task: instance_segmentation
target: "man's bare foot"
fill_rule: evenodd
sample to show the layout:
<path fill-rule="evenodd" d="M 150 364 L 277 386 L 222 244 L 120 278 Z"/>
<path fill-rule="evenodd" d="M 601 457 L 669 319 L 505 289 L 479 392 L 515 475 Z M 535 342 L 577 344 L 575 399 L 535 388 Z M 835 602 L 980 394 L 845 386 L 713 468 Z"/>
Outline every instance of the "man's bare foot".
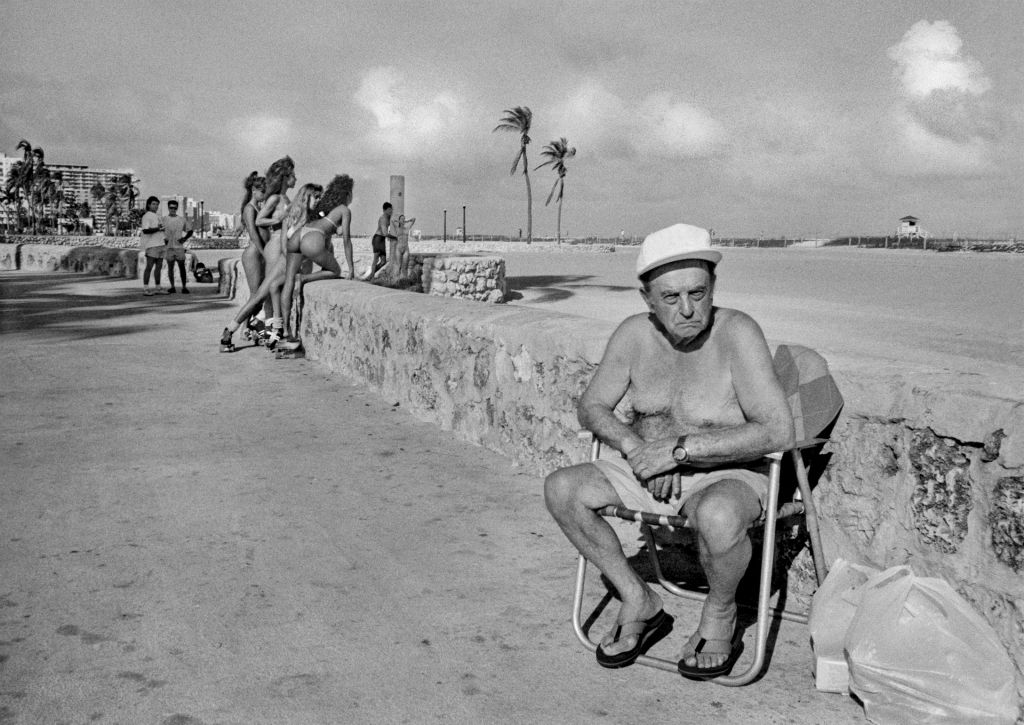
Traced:
<path fill-rule="evenodd" d="M 627 600 L 624 596 L 622 605 L 617 616 L 616 623 L 601 642 L 601 651 L 610 656 L 632 649 L 637 645 L 638 634 L 626 635 L 615 641 L 614 639 L 618 625 L 648 620 L 662 610 L 663 603 L 660 597 L 654 592 L 647 589 L 644 597 Z"/>
<path fill-rule="evenodd" d="M 737 610 L 735 603 L 725 607 L 716 606 L 709 602 L 705 602 L 698 628 L 683 647 L 680 661 L 689 668 L 708 669 L 718 668 L 725 664 L 733 650 L 733 642 L 736 628 Z M 706 640 L 700 652 L 695 652 L 702 639 Z"/>

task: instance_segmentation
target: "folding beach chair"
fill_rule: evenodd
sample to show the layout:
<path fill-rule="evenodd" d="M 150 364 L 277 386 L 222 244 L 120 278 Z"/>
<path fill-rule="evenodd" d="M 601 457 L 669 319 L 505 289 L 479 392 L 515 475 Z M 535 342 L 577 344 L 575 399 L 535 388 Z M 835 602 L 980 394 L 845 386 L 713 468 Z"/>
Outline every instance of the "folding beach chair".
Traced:
<path fill-rule="evenodd" d="M 827 572 L 821 548 L 817 519 L 807 472 L 802 451 L 823 445 L 843 405 L 843 400 L 823 358 L 813 350 L 796 345 L 779 345 L 774 356 L 774 368 L 789 402 L 794 420 L 796 443 L 793 448 L 767 455 L 770 465 L 757 608 L 756 641 L 753 660 L 744 672 L 711 679 L 721 685 L 736 686 L 748 684 L 759 674 L 764 664 L 769 623 L 774 616 L 806 624 L 807 614 L 774 609 L 769 606 L 776 545 L 776 531 L 779 522 L 795 522 L 802 516 L 807 530 L 818 584 L 822 582 Z M 667 591 L 678 596 L 703 601 L 706 593 L 684 589 L 663 575 L 652 527 L 664 527 L 671 530 L 687 527 L 686 517 L 660 515 L 636 511 L 620 506 L 610 506 L 597 511 L 601 515 L 639 522 L 656 578 Z M 587 560 L 581 555 L 578 562 L 573 608 L 573 625 L 578 639 L 589 651 L 596 651 L 599 643 L 591 640 L 583 625 L 582 611 Z M 779 506 L 778 501 L 783 461 L 786 457 L 791 461 L 796 475 L 797 488 L 792 501 Z M 676 673 L 677 661 L 642 654 L 635 662 Z M 595 437 L 592 447 L 592 460 L 599 456 L 601 443 Z"/>

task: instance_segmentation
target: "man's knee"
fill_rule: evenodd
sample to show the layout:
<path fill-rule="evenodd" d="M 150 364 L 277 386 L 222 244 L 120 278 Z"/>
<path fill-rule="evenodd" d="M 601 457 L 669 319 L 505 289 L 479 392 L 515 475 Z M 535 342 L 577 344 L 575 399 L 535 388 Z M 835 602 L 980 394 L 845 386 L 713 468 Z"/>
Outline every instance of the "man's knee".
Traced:
<path fill-rule="evenodd" d="M 549 512 L 555 515 L 571 506 L 578 496 L 579 486 L 579 478 L 572 473 L 572 468 L 561 468 L 548 475 L 545 480 L 544 489 L 545 503 Z"/>
<path fill-rule="evenodd" d="M 692 514 L 693 522 L 697 532 L 713 553 L 730 549 L 746 537 L 748 528 L 760 514 L 760 505 L 756 495 L 750 487 L 741 481 L 726 480 L 714 484 L 702 492 Z"/>
<path fill-rule="evenodd" d="M 558 519 L 559 514 L 577 510 L 581 507 L 587 509 L 596 510 L 608 505 L 615 505 L 621 502 L 611 485 L 597 468 L 589 463 L 583 463 L 556 470 L 545 479 L 545 502 L 549 511 Z"/>

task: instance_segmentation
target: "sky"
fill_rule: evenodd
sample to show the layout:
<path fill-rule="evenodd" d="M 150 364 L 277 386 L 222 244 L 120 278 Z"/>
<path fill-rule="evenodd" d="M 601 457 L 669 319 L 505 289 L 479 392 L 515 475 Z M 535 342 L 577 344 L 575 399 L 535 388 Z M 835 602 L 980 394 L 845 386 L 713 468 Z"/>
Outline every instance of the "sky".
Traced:
<path fill-rule="evenodd" d="M 370 232 L 389 194 L 391 174 L 405 176 L 406 210 L 425 234 L 441 233 L 445 208 L 451 234 L 466 208 L 467 233 L 516 234 L 527 225 L 525 179 L 509 172 L 519 146 L 518 135 L 492 132 L 507 108 L 527 105 L 534 114 L 528 150 L 535 236 L 555 236 L 558 203 L 544 204 L 557 177 L 548 167 L 537 169 L 545 145 L 564 136 L 578 152 L 567 163 L 562 219 L 562 236 L 642 235 L 679 221 L 710 227 L 719 235 L 826 237 L 893 233 L 901 216 L 914 215 L 932 235 L 1024 235 L 1024 3 L 1012 0 L 793 2 L 751 3 L 733 0 L 650 2 L 400 2 L 391 0 L 323 2 L 95 0 L 80 2 L 6 0 L 0 10 L 0 151 L 13 156 L 21 138 L 45 149 L 47 162 L 134 169 L 144 194 L 181 194 L 204 199 L 207 210 L 238 211 L 244 177 L 287 154 L 295 160 L 299 185 L 346 173 L 354 177 L 353 232 Z"/>

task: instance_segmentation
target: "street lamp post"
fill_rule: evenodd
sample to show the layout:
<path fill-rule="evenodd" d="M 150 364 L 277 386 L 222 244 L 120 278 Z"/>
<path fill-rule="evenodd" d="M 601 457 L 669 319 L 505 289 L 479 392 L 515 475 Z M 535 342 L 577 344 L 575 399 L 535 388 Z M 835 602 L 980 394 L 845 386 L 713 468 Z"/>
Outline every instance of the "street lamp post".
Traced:
<path fill-rule="evenodd" d="M 445 208 L 444 212 L 443 233 L 443 243 L 446 243 L 447 239 L 447 211 Z"/>
<path fill-rule="evenodd" d="M 462 214 L 463 219 L 463 223 L 462 227 L 463 233 L 463 238 L 462 240 L 464 244 L 466 241 L 466 207 L 464 204 L 462 207 L 463 216 Z"/>
<path fill-rule="evenodd" d="M 205 223 L 204 200 L 200 200 L 200 239 L 204 238 L 205 234 Z"/>

